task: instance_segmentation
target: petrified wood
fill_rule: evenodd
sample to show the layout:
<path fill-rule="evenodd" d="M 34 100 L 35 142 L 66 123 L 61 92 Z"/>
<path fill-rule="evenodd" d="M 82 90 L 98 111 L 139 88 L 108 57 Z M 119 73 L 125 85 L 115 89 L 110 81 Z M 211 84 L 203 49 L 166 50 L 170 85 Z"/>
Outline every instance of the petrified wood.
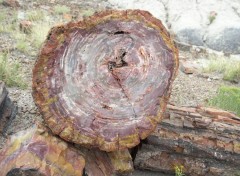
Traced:
<path fill-rule="evenodd" d="M 91 176 L 111 176 L 119 174 L 124 174 L 128 173 L 133 172 L 133 164 L 131 156 L 128 150 L 119 151 L 109 152 L 110 153 L 98 150 L 100 149 L 88 149 L 83 147 L 79 147 L 81 148 L 78 148 L 81 152 L 86 161 L 86 165 L 84 171 L 84 175 Z"/>
<path fill-rule="evenodd" d="M 184 166 L 184 173 L 188 175 L 194 176 L 217 175 L 215 176 L 223 175 L 228 176 L 238 174 L 240 166 L 240 118 L 233 114 L 226 111 L 203 107 L 177 107 L 172 105 L 168 105 L 168 109 L 162 122 L 157 127 L 153 134 L 149 136 L 144 144 L 142 144 L 142 148 L 138 151 L 134 164 L 136 168 L 145 169 L 156 171 L 171 173 L 174 173 L 174 166 Z"/>
<path fill-rule="evenodd" d="M 8 127 L 11 123 L 12 121 L 15 117 L 17 113 L 17 107 L 10 99 L 8 95 L 8 92 L 5 86 L 4 82 L 0 81 L 0 129 L 1 133 L 5 133 Z"/>
<path fill-rule="evenodd" d="M 25 176 L 23 175 L 32 176 L 51 176 L 55 175 L 68 176 L 78 176 L 82 175 L 85 164 L 85 160 L 78 151 L 73 148 L 68 146 L 66 142 L 48 133 L 46 129 L 42 128 L 35 127 L 19 132 L 13 136 L 11 138 L 8 142 L 5 147 L 0 153 L 0 176 Z"/>
<path fill-rule="evenodd" d="M 98 13 L 80 22 L 73 22 L 60 26 L 52 28 L 43 46 L 33 70 L 33 95 L 36 103 L 42 113 L 46 123 L 55 134 L 68 141 L 90 147 L 97 147 L 105 151 L 110 151 L 121 150 L 135 146 L 143 139 L 153 132 L 157 124 L 161 119 L 169 97 L 172 83 L 175 77 L 178 66 L 178 52 L 173 42 L 161 22 L 145 11 L 138 10 L 116 11 L 115 10 Z"/>

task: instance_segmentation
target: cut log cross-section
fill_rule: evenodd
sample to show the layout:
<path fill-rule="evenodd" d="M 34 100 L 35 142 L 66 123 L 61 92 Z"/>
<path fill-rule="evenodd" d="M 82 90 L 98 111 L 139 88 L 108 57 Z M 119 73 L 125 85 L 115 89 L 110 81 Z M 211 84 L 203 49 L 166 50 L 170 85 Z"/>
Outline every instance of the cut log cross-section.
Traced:
<path fill-rule="evenodd" d="M 46 123 L 55 134 L 68 141 L 90 147 L 97 147 L 105 151 L 110 151 L 121 150 L 133 147 L 140 143 L 140 139 L 146 138 L 155 128 L 157 124 L 161 119 L 167 103 L 171 89 L 172 83 L 175 77 L 178 66 L 178 51 L 170 37 L 161 22 L 145 11 L 138 10 L 114 11 L 101 12 L 96 14 L 79 22 L 73 22 L 62 26 L 54 27 L 50 32 L 42 48 L 33 71 L 33 96 L 37 105 L 41 111 Z"/>

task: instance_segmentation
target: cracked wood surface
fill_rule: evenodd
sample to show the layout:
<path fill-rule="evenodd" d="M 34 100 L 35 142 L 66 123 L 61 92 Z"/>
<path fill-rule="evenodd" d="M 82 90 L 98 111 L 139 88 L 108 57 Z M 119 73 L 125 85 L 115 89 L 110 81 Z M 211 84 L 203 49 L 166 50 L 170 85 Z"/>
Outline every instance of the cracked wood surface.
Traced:
<path fill-rule="evenodd" d="M 158 122 L 162 120 L 162 115 L 165 110 L 170 93 L 172 83 L 175 77 L 178 66 L 178 51 L 170 37 L 161 22 L 145 11 L 138 10 L 116 11 L 112 10 L 98 13 L 79 22 L 74 22 L 64 25 L 52 28 L 43 46 L 33 70 L 33 96 L 36 103 L 42 113 L 46 123 L 55 134 L 68 141 L 90 147 L 97 147 L 105 151 L 110 151 L 121 150 L 133 147 L 140 143 L 140 139 L 146 138 L 155 128 Z"/>
<path fill-rule="evenodd" d="M 228 176 L 231 175 L 235 175 L 239 172 L 240 162 L 240 117 L 238 117 L 234 114 L 229 112 L 212 108 L 200 107 L 179 107 L 171 105 L 168 105 L 163 121 L 159 123 L 154 133 L 148 137 L 140 150 L 138 150 L 134 164 L 136 168 L 170 173 L 174 173 L 174 166 L 183 166 L 185 174 L 193 176 L 218 175 Z"/>
<path fill-rule="evenodd" d="M 101 151 L 98 149 L 89 149 L 82 147 L 78 147 L 86 161 L 86 164 L 83 175 L 92 176 L 107 176 L 127 174 L 133 172 L 134 168 L 133 167 L 133 163 L 132 158 L 128 150 L 128 149 L 121 151 L 107 152 Z"/>

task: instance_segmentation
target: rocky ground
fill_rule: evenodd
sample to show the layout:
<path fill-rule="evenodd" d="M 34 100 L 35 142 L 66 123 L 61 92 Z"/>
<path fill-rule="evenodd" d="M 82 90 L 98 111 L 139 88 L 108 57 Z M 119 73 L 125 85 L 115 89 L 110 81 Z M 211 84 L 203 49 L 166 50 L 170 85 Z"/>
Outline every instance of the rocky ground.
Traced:
<path fill-rule="evenodd" d="M 32 10 L 41 9 L 47 15 L 48 23 L 54 25 L 72 20 L 77 20 L 81 19 L 85 16 L 91 15 L 94 11 L 98 11 L 106 9 L 113 9 L 138 8 L 150 11 L 153 15 L 162 20 L 165 25 L 173 35 L 174 39 L 182 44 L 180 45 L 188 48 L 180 51 L 180 59 L 182 66 L 174 83 L 170 103 L 177 105 L 190 105 L 206 104 L 208 100 L 215 96 L 218 88 L 222 85 L 227 85 L 240 86 L 239 83 L 233 83 L 224 81 L 214 74 L 206 74 L 201 71 L 202 67 L 200 63 L 204 63 L 209 57 L 208 49 L 201 50 L 205 47 L 221 51 L 220 56 L 224 53 L 231 58 L 228 53 L 240 54 L 240 4 L 238 0 L 234 0 L 230 3 L 226 0 L 214 0 L 210 2 L 206 0 L 199 1 L 185 0 L 176 1 L 170 0 L 151 0 L 147 1 L 139 0 L 103 0 L 105 1 L 95 0 L 88 1 L 80 0 L 72 0 L 68 1 L 62 0 L 41 0 L 37 1 L 25 0 L 19 0 L 17 4 L 0 4 L 0 14 L 2 9 L 16 12 L 17 16 L 15 20 L 19 22 L 25 18 L 27 11 Z M 22 89 L 15 87 L 8 88 L 10 94 L 10 98 L 18 105 L 18 114 L 7 131 L 7 136 L 16 132 L 27 128 L 31 126 L 35 123 L 42 122 L 41 116 L 33 101 L 31 93 L 31 71 L 35 62 L 39 48 L 31 45 L 28 52 L 23 52 L 16 48 L 16 40 L 7 32 L 0 32 L 0 52 L 7 50 L 10 52 L 11 60 L 17 60 L 21 63 L 28 87 L 22 90 Z M 71 10 L 65 14 L 55 15 L 53 10 L 56 5 L 67 5 Z M 0 136 L 0 149 L 3 147 L 7 137 Z M 196 63 L 199 59 L 199 63 L 197 67 L 190 66 L 185 62 Z M 139 172 L 134 175 L 145 175 L 147 174 Z M 199 47 L 192 47 L 191 44 L 201 46 Z M 151 173 L 158 176 L 160 174 Z M 189 69 L 193 71 L 188 72 Z"/>

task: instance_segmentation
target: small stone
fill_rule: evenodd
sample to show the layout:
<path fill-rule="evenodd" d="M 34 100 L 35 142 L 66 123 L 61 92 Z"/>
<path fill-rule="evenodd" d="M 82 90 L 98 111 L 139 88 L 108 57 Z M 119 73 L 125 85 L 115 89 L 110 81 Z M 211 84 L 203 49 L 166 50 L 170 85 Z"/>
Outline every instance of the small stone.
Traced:
<path fill-rule="evenodd" d="M 21 21 L 19 26 L 21 31 L 27 34 L 31 33 L 32 29 L 32 22 L 27 20 L 22 20 L 24 21 Z"/>
<path fill-rule="evenodd" d="M 71 21 L 72 19 L 72 15 L 68 14 L 63 14 L 63 18 L 68 21 Z"/>
<path fill-rule="evenodd" d="M 194 64 L 188 61 L 184 60 L 180 61 L 180 69 L 183 73 L 187 74 L 191 74 L 195 73 L 197 69 L 194 65 Z"/>
<path fill-rule="evenodd" d="M 210 173 L 214 175 L 215 176 L 221 175 L 221 174 L 225 171 L 221 168 L 210 167 Z"/>
<path fill-rule="evenodd" d="M 7 6 L 11 7 L 16 8 L 20 7 L 19 1 L 17 0 L 5 0 L 1 3 L 5 6 Z"/>
<path fill-rule="evenodd" d="M 192 121 L 191 121 L 184 119 L 183 126 L 189 128 L 194 128 Z"/>
<path fill-rule="evenodd" d="M 19 20 L 24 20 L 25 18 L 25 13 L 23 11 L 19 11 L 17 17 Z"/>
<path fill-rule="evenodd" d="M 35 109 L 33 108 L 29 111 L 31 115 L 32 114 L 36 114 L 37 113 Z"/>
<path fill-rule="evenodd" d="M 202 52 L 200 51 L 202 50 L 198 47 L 194 50 L 198 53 Z"/>
<path fill-rule="evenodd" d="M 238 142 L 234 141 L 233 143 L 234 147 L 234 152 L 240 154 L 240 142 Z"/>
<path fill-rule="evenodd" d="M 212 79 L 215 80 L 220 80 L 222 78 L 218 76 L 213 76 Z"/>

